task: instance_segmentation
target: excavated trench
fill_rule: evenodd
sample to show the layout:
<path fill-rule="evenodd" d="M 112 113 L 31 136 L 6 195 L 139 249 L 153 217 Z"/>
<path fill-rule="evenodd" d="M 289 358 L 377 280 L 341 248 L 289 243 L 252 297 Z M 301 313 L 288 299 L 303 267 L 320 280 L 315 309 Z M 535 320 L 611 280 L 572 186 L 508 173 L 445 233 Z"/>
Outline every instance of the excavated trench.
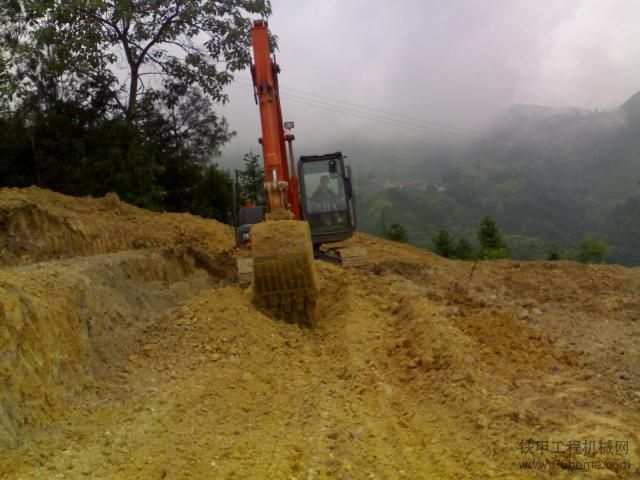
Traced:
<path fill-rule="evenodd" d="M 72 260 L 54 261 L 4 269 L 0 274 L 0 368 L 2 383 L 0 394 L 0 440 L 5 446 L 14 443 L 19 429 L 25 426 L 39 427 L 56 418 L 63 405 L 89 385 L 109 380 L 113 375 L 112 366 L 122 362 L 138 348 L 140 334 L 148 324 L 202 291 L 223 284 L 226 277 L 212 277 L 198 265 L 192 254 L 176 249 L 146 249 L 91 256 Z"/>

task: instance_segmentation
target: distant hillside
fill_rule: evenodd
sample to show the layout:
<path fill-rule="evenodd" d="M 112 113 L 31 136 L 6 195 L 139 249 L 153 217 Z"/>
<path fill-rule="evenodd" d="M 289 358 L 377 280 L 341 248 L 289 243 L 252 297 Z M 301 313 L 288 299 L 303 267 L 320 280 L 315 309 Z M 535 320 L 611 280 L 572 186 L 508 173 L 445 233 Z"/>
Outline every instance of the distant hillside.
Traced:
<path fill-rule="evenodd" d="M 640 91 L 633 95 L 625 102 L 620 106 L 619 110 L 623 113 L 626 118 L 636 125 L 640 125 Z"/>
<path fill-rule="evenodd" d="M 559 115 L 567 115 L 584 114 L 589 113 L 589 110 L 577 107 L 550 107 L 537 105 L 515 104 L 509 108 L 509 116 L 524 119 L 541 119 Z"/>
<path fill-rule="evenodd" d="M 590 111 L 576 108 L 560 109 L 547 109 L 547 115 L 522 117 L 523 106 L 510 110 L 501 124 L 496 126 L 493 137 L 521 146 L 527 159 L 542 162 L 542 168 L 552 170 L 556 186 L 568 189 L 578 196 L 611 206 L 625 200 L 628 196 L 638 193 L 638 181 L 640 177 L 640 138 L 636 135 L 640 130 L 640 91 L 614 111 Z M 511 161 L 516 157 L 513 153 L 503 158 Z M 542 107 L 534 107 L 530 110 L 539 112 Z"/>
<path fill-rule="evenodd" d="M 640 245 L 640 212 L 636 198 L 640 198 L 640 91 L 616 109 L 611 111 L 592 111 L 577 107 L 559 108 L 530 105 L 513 105 L 490 130 L 486 139 L 473 145 L 463 155 L 448 155 L 454 159 L 445 170 L 436 157 L 446 158 L 447 153 L 424 152 L 424 162 L 409 171 L 411 180 L 425 179 L 426 189 L 392 188 L 379 193 L 367 192 L 362 200 L 361 223 L 364 230 L 379 234 L 384 214 L 384 223 L 397 221 L 408 225 L 413 243 L 429 247 L 430 239 L 441 227 L 472 239 L 479 219 L 486 215 L 493 216 L 511 238 L 515 254 L 523 258 L 544 258 L 552 248 L 567 248 L 577 244 L 586 234 L 595 234 L 613 246 L 609 260 L 623 263 L 640 265 L 640 256 L 631 245 Z M 437 170 L 430 169 L 431 165 L 439 165 Z"/>

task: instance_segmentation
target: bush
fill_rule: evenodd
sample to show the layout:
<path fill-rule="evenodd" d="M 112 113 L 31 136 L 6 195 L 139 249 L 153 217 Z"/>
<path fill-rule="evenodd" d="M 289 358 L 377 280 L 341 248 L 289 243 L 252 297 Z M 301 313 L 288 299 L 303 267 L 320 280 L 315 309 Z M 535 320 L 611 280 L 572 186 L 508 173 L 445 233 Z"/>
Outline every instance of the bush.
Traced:
<path fill-rule="evenodd" d="M 579 245 L 577 256 L 579 261 L 583 263 L 603 263 L 610 249 L 604 242 L 591 235 L 588 235 L 584 237 Z"/>
<path fill-rule="evenodd" d="M 408 243 L 408 233 L 406 229 L 402 224 L 394 223 L 387 228 L 384 233 L 384 238 L 388 240 L 404 243 Z"/>
<path fill-rule="evenodd" d="M 508 258 L 510 255 L 510 250 L 500 232 L 496 223 L 492 218 L 487 216 L 483 218 L 478 228 L 477 235 L 480 246 L 480 258 L 493 259 Z"/>
<path fill-rule="evenodd" d="M 437 254 L 446 258 L 456 258 L 456 243 L 454 238 L 445 230 L 440 230 L 436 235 L 432 237 L 431 241 L 433 250 Z"/>

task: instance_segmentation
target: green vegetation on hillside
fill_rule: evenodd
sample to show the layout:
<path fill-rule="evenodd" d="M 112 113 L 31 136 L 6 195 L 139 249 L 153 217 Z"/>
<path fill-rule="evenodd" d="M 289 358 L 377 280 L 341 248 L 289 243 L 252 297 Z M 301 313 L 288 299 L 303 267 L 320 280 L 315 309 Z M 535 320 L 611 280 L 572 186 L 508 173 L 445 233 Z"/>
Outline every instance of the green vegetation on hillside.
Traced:
<path fill-rule="evenodd" d="M 493 129 L 491 139 L 496 146 L 473 144 L 457 158 L 441 153 L 451 164 L 447 170 L 425 150 L 424 163 L 397 169 L 394 179 L 377 178 L 366 170 L 357 172 L 359 225 L 362 231 L 382 235 L 382 219 L 403 224 L 408 230 L 411 243 L 437 251 L 441 247 L 432 240 L 443 229 L 455 238 L 475 238 L 475 226 L 486 216 L 493 218 L 501 228 L 513 259 L 546 259 L 553 256 L 580 260 L 580 244 L 589 234 L 605 244 L 605 254 L 599 260 L 635 265 L 640 263 L 640 195 L 640 101 L 630 101 L 613 112 L 575 111 L 546 115 L 543 107 L 530 117 L 526 105 L 510 112 L 504 121 Z M 380 158 L 367 158 L 367 163 L 375 166 L 386 162 L 382 152 Z M 416 188 L 416 172 L 421 172 L 422 187 Z"/>

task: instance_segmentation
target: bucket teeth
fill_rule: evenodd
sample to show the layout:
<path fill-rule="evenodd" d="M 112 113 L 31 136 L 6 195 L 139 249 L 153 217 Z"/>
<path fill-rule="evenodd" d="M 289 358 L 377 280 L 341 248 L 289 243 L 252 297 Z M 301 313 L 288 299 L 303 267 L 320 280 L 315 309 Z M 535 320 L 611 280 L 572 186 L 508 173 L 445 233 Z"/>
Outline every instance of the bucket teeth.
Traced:
<path fill-rule="evenodd" d="M 313 252 L 310 232 L 307 222 L 287 220 L 267 221 L 253 226 L 251 232 L 253 264 L 253 279 L 254 299 L 259 305 L 269 308 L 275 315 L 288 321 L 309 324 L 313 322 L 318 291 L 313 264 Z"/>

